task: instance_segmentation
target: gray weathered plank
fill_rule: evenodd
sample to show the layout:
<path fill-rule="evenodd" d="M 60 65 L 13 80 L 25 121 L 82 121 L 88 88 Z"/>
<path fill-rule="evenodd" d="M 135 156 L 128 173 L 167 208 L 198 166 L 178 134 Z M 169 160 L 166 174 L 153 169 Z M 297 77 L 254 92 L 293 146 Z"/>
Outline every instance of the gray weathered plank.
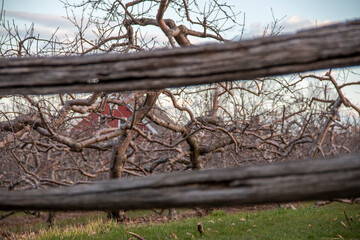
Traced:
<path fill-rule="evenodd" d="M 39 94 L 73 92 L 116 91 L 155 89 L 233 80 L 245 80 L 259 77 L 279 75 L 321 69 L 360 65 L 360 20 L 359 20 L 303 31 L 293 35 L 257 39 L 226 44 L 215 44 L 170 50 L 161 50 L 128 54 L 103 54 L 82 56 L 43 58 L 0 59 L 0 94 Z"/>
<path fill-rule="evenodd" d="M 164 174 L 146 177 L 105 181 L 91 184 L 43 190 L 32 190 L 24 192 L 0 192 L 0 210 L 23 210 L 27 209 L 50 210 L 105 210 L 151 208 L 188 207 L 192 206 L 208 207 L 293 201 L 329 199 L 347 197 L 360 197 L 360 153 L 328 159 L 308 160 L 243 167 L 232 169 L 216 169 L 188 172 Z"/>

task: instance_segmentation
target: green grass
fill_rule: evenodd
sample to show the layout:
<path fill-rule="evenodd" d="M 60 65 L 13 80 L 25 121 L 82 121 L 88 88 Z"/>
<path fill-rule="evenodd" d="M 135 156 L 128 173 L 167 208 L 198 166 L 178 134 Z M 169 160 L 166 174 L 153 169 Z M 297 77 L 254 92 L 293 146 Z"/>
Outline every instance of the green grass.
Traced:
<path fill-rule="evenodd" d="M 106 222 L 107 220 L 107 214 L 104 212 L 99 212 L 84 216 L 69 217 L 65 219 L 60 219 L 57 214 L 55 218 L 57 228 L 65 228 L 77 225 L 83 225 L 88 223 L 101 221 Z M 9 226 L 4 229 L 8 232 L 17 233 L 32 232 L 36 232 L 47 228 L 45 217 L 41 217 L 45 220 L 29 225 L 30 224 L 18 224 L 14 226 Z M 135 211 L 131 211 L 127 213 L 127 217 L 132 218 L 146 217 L 154 213 L 153 211 L 149 210 L 137 210 Z M 7 218 L 16 218 L 19 223 L 23 220 L 21 217 L 30 216 L 23 212 L 19 212 Z M 47 212 L 43 212 L 41 215 L 46 216 Z M 0 211 L 0 215 L 6 213 L 1 211 Z M 0 231 L 5 228 L 0 226 Z M 1 238 L 1 233 L 0 236 Z"/>
<path fill-rule="evenodd" d="M 277 209 L 253 212 L 231 214 L 227 215 L 224 211 L 215 211 L 209 216 L 202 218 L 183 219 L 162 224 L 134 225 L 128 224 L 118 224 L 108 221 L 101 217 L 89 219 L 86 224 L 63 227 L 55 227 L 49 230 L 42 230 L 37 234 L 35 239 L 136 239 L 127 232 L 132 232 L 138 234 L 148 240 L 155 239 L 175 239 L 174 234 L 179 239 L 214 239 L 219 240 L 224 239 L 228 240 L 235 239 L 345 239 L 360 239 L 360 205 L 350 205 L 335 203 L 319 208 L 313 208 L 311 203 L 306 203 L 296 210 L 286 209 Z M 201 236 L 197 229 L 198 222 L 202 223 L 205 230 L 205 234 Z M 348 220 L 348 222 L 343 211 L 345 210 Z"/>

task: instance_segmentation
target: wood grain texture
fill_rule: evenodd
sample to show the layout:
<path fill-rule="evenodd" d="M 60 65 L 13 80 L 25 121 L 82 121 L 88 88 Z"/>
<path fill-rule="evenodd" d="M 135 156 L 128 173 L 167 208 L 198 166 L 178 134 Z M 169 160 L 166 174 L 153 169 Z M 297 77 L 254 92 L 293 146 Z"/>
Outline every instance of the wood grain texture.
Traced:
<path fill-rule="evenodd" d="M 40 94 L 74 92 L 113 91 L 138 90 L 157 89 L 234 80 L 245 80 L 260 77 L 279 75 L 321 69 L 360 65 L 360 20 L 348 22 L 299 32 L 298 34 L 250 40 L 225 44 L 214 44 L 170 50 L 160 50 L 127 54 L 104 54 L 81 56 L 46 58 L 22 58 L 0 59 L 0 95 L 13 94 Z"/>
<path fill-rule="evenodd" d="M 308 160 L 252 166 L 229 169 L 217 169 L 165 174 L 146 177 L 105 181 L 91 184 L 43 190 L 32 190 L 24 192 L 0 192 L 0 210 L 23 210 L 27 209 L 48 210 L 104 210 L 127 209 L 163 208 L 178 207 L 211 207 L 293 201 L 329 199 L 347 197 L 360 197 L 360 153 L 328 159 Z"/>

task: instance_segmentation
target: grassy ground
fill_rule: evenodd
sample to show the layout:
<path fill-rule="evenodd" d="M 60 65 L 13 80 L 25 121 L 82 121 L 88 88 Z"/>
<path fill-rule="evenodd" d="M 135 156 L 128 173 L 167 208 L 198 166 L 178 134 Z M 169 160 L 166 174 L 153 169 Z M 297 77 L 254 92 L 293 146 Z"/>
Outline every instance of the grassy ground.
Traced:
<path fill-rule="evenodd" d="M 122 224 L 117 224 L 113 222 L 107 221 L 104 217 L 99 215 L 83 220 L 81 224 L 76 224 L 68 225 L 60 224 L 49 230 L 41 230 L 16 237 L 26 239 L 30 238 L 39 239 L 138 239 L 131 234 L 134 233 L 148 240 L 153 239 L 236 239 L 360 239 L 360 204 L 350 205 L 335 203 L 319 208 L 313 208 L 311 203 L 304 203 L 295 210 L 279 208 L 268 210 L 249 212 L 241 212 L 228 214 L 224 211 L 215 211 L 211 215 L 201 218 L 195 218 L 183 219 L 164 223 L 136 224 L 132 223 Z M 202 236 L 197 230 L 197 224 L 201 222 L 206 232 Z M 147 213 L 140 212 L 139 216 Z"/>

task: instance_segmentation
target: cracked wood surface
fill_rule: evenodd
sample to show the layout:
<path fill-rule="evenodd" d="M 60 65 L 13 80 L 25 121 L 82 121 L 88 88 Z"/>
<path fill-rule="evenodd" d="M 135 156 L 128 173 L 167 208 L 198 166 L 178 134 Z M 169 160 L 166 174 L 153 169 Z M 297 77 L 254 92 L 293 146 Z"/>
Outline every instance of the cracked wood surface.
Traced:
<path fill-rule="evenodd" d="M 242 80 L 322 69 L 360 65 L 360 20 L 347 22 L 299 32 L 296 34 L 250 40 L 224 44 L 214 44 L 170 50 L 160 50 L 127 54 L 101 54 L 82 56 L 38 58 L 6 58 L 0 59 L 0 95 L 15 94 L 40 94 L 74 92 L 145 90 L 236 80 Z"/>
<path fill-rule="evenodd" d="M 109 180 L 90 184 L 43 190 L 34 190 L 14 192 L 0 191 L 0 210 L 103 210 L 161 208 L 180 207 L 210 207 L 265 203 L 310 200 L 325 200 L 337 198 L 360 197 L 360 153 L 327 159 L 305 160 L 244 167 L 228 169 L 216 169 L 171 173 L 138 178 Z"/>

